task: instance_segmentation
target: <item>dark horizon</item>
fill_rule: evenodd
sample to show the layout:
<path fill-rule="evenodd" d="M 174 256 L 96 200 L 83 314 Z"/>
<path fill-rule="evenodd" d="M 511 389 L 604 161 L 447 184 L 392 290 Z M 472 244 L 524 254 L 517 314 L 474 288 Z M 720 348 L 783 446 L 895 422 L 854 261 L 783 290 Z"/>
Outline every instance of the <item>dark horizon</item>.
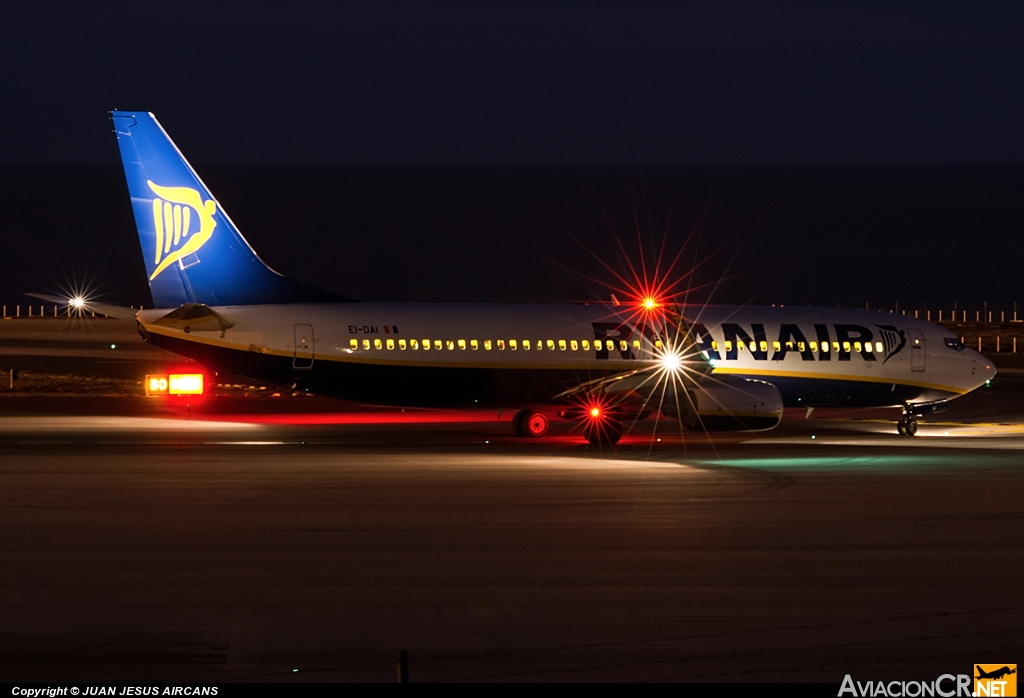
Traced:
<path fill-rule="evenodd" d="M 918 166 L 555 166 L 495 165 L 233 166 L 197 164 L 198 171 L 262 259 L 283 274 L 364 301 L 604 301 L 619 284 L 613 275 L 639 263 L 638 244 L 644 244 L 648 261 L 667 229 L 666 258 L 674 256 L 692 234 L 679 268 L 704 260 L 696 273 L 696 302 L 863 306 L 891 308 L 895 304 L 940 307 L 990 305 L 1010 311 L 1018 296 L 1017 268 L 1024 254 L 1023 166 L 988 165 Z M 8 245 L 0 267 L 0 299 L 9 304 L 30 302 L 21 292 L 58 292 L 66 281 L 93 279 L 112 303 L 150 304 L 138 241 L 120 164 L 99 165 L 8 165 L 0 167 L 0 226 Z"/>

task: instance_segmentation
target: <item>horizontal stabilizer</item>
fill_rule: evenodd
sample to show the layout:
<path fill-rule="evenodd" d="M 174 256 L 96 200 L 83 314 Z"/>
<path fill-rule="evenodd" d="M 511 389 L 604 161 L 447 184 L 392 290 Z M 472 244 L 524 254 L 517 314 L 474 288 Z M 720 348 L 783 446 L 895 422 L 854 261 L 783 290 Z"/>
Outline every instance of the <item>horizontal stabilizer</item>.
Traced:
<path fill-rule="evenodd" d="M 133 308 L 103 303 L 82 300 L 84 301 L 80 307 L 83 311 L 92 312 L 114 318 L 126 320 L 134 320 L 138 310 Z M 72 299 L 55 295 L 32 293 L 26 293 L 25 295 L 56 304 L 73 307 Z"/>

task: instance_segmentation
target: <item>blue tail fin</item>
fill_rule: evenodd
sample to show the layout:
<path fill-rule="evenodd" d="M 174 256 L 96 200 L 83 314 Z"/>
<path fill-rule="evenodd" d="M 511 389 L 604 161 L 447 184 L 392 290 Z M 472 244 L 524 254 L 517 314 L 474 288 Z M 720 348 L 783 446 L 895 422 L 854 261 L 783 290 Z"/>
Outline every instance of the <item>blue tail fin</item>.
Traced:
<path fill-rule="evenodd" d="M 120 150 L 154 303 L 158 307 L 175 307 L 188 303 L 201 303 L 209 305 L 237 305 L 345 301 L 349 299 L 285 278 L 262 262 L 151 113 L 113 111 L 111 115 Z"/>

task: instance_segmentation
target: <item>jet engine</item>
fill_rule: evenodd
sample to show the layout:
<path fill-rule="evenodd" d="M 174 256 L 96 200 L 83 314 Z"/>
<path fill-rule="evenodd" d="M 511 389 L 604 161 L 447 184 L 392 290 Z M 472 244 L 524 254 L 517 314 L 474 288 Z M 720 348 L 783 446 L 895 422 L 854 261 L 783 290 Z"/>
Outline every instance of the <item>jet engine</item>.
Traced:
<path fill-rule="evenodd" d="M 780 422 L 783 411 L 783 401 L 781 393 L 775 385 L 763 381 L 726 376 L 714 376 L 688 386 L 684 394 L 681 387 L 676 395 L 666 395 L 662 405 L 662 412 L 668 417 L 679 420 L 684 426 L 714 431 L 760 431 L 773 429 Z"/>

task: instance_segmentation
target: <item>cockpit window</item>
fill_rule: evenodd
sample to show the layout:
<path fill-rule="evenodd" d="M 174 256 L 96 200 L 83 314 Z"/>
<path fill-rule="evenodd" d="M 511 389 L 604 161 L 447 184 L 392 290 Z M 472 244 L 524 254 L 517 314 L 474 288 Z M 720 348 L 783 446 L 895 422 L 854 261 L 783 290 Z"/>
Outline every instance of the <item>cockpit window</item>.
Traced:
<path fill-rule="evenodd" d="M 944 342 L 947 347 L 952 349 L 956 351 L 960 351 L 965 347 L 962 343 L 959 338 L 953 337 L 944 337 Z"/>

